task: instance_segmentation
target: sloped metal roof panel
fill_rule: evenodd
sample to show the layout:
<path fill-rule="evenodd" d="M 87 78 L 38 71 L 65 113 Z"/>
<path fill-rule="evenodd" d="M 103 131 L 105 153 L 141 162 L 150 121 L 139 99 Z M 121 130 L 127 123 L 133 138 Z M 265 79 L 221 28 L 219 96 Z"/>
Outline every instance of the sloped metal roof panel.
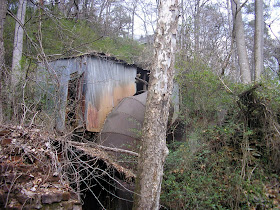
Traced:
<path fill-rule="evenodd" d="M 147 91 L 139 95 L 130 97 L 124 98 L 119 104 L 108 116 L 104 124 L 101 134 L 101 144 L 105 146 L 120 148 L 134 151 L 135 148 L 132 145 L 134 141 L 140 140 L 141 134 L 142 125 L 144 121 L 144 117 L 146 106 Z M 130 143 L 126 142 L 127 138 L 134 140 Z M 120 137 L 121 138 L 116 138 L 116 135 Z"/>
<path fill-rule="evenodd" d="M 144 115 L 146 107 L 147 92 L 138 95 L 124 98 L 114 110 L 108 115 L 101 132 L 100 139 L 100 144 L 107 147 L 123 149 L 131 151 L 138 153 L 139 146 L 139 142 L 141 138 L 141 132 L 144 119 Z M 137 158 L 128 155 L 124 155 L 120 153 L 116 152 L 108 152 L 112 155 L 117 159 L 122 166 L 133 170 L 136 169 L 137 162 Z"/>

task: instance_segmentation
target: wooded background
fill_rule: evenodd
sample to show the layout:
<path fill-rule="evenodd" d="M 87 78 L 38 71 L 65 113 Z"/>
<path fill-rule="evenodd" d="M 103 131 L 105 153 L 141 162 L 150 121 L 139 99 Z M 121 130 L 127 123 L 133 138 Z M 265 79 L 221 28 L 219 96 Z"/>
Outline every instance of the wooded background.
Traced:
<path fill-rule="evenodd" d="M 167 159 L 163 183 L 162 204 L 174 209 L 209 208 L 258 208 L 270 208 L 279 204 L 279 190 L 273 201 L 267 194 L 271 186 L 279 186 L 280 129 L 279 122 L 280 93 L 279 88 L 280 64 L 279 13 L 280 2 L 269 0 L 219 0 L 215 1 L 205 0 L 180 0 L 179 5 L 180 17 L 178 25 L 177 42 L 175 61 L 175 80 L 180 89 L 180 109 L 178 121 L 168 128 L 168 143 L 170 154 Z M 157 2 L 146 0 L 59 0 L 0 0 L 0 122 L 5 124 L 36 125 L 52 130 L 54 125 L 54 116 L 46 111 L 48 89 L 44 89 L 38 79 L 38 64 L 45 66 L 45 75 L 52 75 L 53 82 L 57 79 L 53 71 L 49 67 L 49 62 L 55 59 L 96 51 L 112 55 L 129 63 L 134 63 L 146 69 L 152 69 L 153 44 L 157 18 Z M 40 98 L 37 93 L 38 90 L 46 92 Z"/>

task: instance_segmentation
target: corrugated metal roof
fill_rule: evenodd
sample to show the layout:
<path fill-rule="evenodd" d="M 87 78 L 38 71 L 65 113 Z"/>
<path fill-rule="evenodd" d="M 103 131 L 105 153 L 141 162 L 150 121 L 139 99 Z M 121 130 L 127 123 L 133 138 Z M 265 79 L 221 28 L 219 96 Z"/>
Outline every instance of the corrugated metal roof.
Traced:
<path fill-rule="evenodd" d="M 136 67 L 145 71 L 150 71 L 146 69 L 144 69 L 140 66 L 135 64 L 136 63 L 129 63 L 123 60 L 119 59 L 116 57 L 112 55 L 101 52 L 93 51 L 84 53 L 81 54 L 75 55 L 64 57 L 58 58 L 50 61 L 52 62 L 52 61 L 68 59 L 82 57 L 87 56 L 98 57 L 107 60 L 111 60 L 115 62 L 115 63 L 119 63 L 125 65 L 132 66 Z"/>

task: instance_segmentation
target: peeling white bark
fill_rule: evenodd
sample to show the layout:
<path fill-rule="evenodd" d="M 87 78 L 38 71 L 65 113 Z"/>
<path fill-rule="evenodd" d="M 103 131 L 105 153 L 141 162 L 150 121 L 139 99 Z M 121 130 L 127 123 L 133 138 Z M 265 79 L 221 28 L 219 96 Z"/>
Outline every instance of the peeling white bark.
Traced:
<path fill-rule="evenodd" d="M 263 56 L 264 40 L 264 24 L 263 5 L 263 1 L 261 0 L 255 0 L 255 27 L 254 46 L 254 62 L 255 66 L 254 77 L 254 81 L 256 82 L 260 80 L 261 74 L 263 70 L 264 66 L 263 60 L 264 60 Z"/>
<path fill-rule="evenodd" d="M 170 98 L 172 93 L 173 85 L 174 65 L 176 45 L 176 37 L 179 13 L 178 0 L 159 0 L 158 5 L 159 9 L 157 27 L 154 46 L 155 52 L 152 69 L 150 77 L 149 89 L 147 99 L 145 118 L 142 132 L 142 145 L 140 149 L 140 153 L 138 165 L 138 173 L 136 185 L 134 204 L 134 209 L 159 209 L 159 202 L 163 172 L 163 165 L 168 152 L 166 145 L 166 130 L 169 111 Z"/>

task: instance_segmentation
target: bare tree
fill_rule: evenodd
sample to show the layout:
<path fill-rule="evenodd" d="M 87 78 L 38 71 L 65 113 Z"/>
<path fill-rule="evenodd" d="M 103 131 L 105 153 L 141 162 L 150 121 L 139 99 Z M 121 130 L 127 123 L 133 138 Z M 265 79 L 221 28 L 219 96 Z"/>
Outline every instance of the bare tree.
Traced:
<path fill-rule="evenodd" d="M 261 72 L 263 71 L 264 63 L 263 48 L 264 50 L 264 24 L 263 5 L 263 1 L 261 0 L 255 0 L 255 25 L 254 44 L 254 62 L 255 66 L 254 77 L 254 81 L 256 81 L 260 80 Z"/>
<path fill-rule="evenodd" d="M 7 0 L 2 0 L 0 3 L 0 123 L 2 123 L 3 119 L 3 114 L 2 95 L 2 75 L 5 67 L 4 54 L 5 50 L 4 49 L 4 43 L 3 36 L 4 28 L 4 24 L 6 16 L 7 6 Z"/>
<path fill-rule="evenodd" d="M 198 53 L 200 48 L 199 44 L 200 38 L 200 25 L 201 19 L 200 21 L 201 15 L 201 10 L 209 0 L 203 0 L 205 1 L 197 0 L 195 2 L 194 23 L 194 30 L 195 46 L 195 52 Z"/>
<path fill-rule="evenodd" d="M 245 41 L 245 36 L 244 27 L 242 19 L 242 14 L 241 10 L 240 1 L 238 0 L 231 0 L 232 13 L 233 17 L 234 29 L 233 27 L 234 38 L 236 42 L 237 51 L 238 59 L 240 70 L 241 78 L 241 82 L 246 84 L 251 82 L 251 76 L 249 63 L 247 51 Z"/>
<path fill-rule="evenodd" d="M 132 26 L 131 29 L 131 36 L 133 40 L 134 38 L 134 30 L 135 22 L 134 24 L 135 20 L 135 16 L 136 10 L 138 4 L 138 0 L 134 1 L 132 1 L 132 7 L 131 22 Z"/>
<path fill-rule="evenodd" d="M 229 61 L 231 64 L 230 72 L 231 78 L 234 81 L 239 81 L 240 77 L 240 72 L 238 66 L 237 56 L 235 42 L 234 43 L 233 26 L 233 19 L 231 5 L 231 0 L 226 0 L 227 6 L 228 25 L 229 30 L 229 34 L 232 33 L 232 35 L 229 35 L 230 41 L 230 49 L 229 47 L 230 52 L 228 56 L 229 60 Z"/>
<path fill-rule="evenodd" d="M 20 23 L 16 22 L 15 30 L 14 43 L 13 55 L 12 68 L 12 78 L 11 80 L 12 84 L 17 84 L 19 79 L 18 70 L 20 67 L 20 61 L 22 57 L 23 43 L 23 39 L 24 31 Z M 18 5 L 17 18 L 21 23 L 22 25 L 24 24 L 26 9 L 27 0 L 20 0 Z"/>
<path fill-rule="evenodd" d="M 145 118 L 143 127 L 142 144 L 140 149 L 140 153 L 138 165 L 138 174 L 136 184 L 136 188 L 134 204 L 134 209 L 159 209 L 159 202 L 163 172 L 163 165 L 168 152 L 166 145 L 166 134 L 167 122 L 169 113 L 170 97 L 172 93 L 173 86 L 174 66 L 174 59 L 176 44 L 176 39 L 179 11 L 178 0 L 170 0 L 166 1 L 160 0 L 158 3 L 158 17 L 154 48 L 155 48 L 153 66 L 152 68 L 147 99 Z"/>
<path fill-rule="evenodd" d="M 14 109 L 15 111 L 16 109 L 15 101 L 16 101 L 15 97 L 16 86 L 17 86 L 19 82 L 21 77 L 20 62 L 22 58 L 23 44 L 23 40 L 24 30 L 22 27 L 24 23 L 26 10 L 27 0 L 20 0 L 18 4 L 17 19 L 15 30 L 14 42 L 13 51 L 12 67 L 11 80 L 12 97 L 11 101 Z M 15 116 L 16 112 L 14 112 Z"/>

